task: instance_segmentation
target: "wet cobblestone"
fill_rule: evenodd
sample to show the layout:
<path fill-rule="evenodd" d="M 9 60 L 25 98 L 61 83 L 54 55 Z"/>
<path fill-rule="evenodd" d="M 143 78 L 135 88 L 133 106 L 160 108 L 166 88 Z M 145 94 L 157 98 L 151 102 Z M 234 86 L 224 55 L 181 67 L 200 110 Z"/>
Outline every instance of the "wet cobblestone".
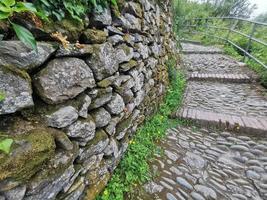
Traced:
<path fill-rule="evenodd" d="M 184 106 L 191 108 L 195 108 L 219 113 L 243 116 L 267 116 L 267 101 L 264 95 L 267 91 L 260 86 L 251 84 L 237 84 L 227 83 L 205 82 L 189 82 L 186 92 L 184 100 Z"/>
<path fill-rule="evenodd" d="M 227 132 L 210 131 L 203 129 L 197 131 L 184 127 L 179 127 L 176 129 L 169 129 L 167 132 L 169 136 L 157 145 L 162 146 L 164 154 L 157 154 L 155 160 L 151 162 L 150 166 L 154 169 L 157 175 L 153 180 L 137 190 L 133 199 L 141 199 L 146 200 L 150 199 L 163 200 L 198 199 L 196 200 L 223 199 L 236 199 L 240 200 L 245 199 L 259 200 L 267 199 L 267 149 L 266 138 L 258 138 L 245 136 L 241 134 L 237 135 Z M 172 155 L 177 155 L 178 159 L 169 159 L 171 151 Z M 260 154 L 254 154 L 253 150 L 257 150 L 261 152 Z M 225 144 L 220 144 L 223 140 Z M 163 162 L 164 165 L 158 164 Z"/>

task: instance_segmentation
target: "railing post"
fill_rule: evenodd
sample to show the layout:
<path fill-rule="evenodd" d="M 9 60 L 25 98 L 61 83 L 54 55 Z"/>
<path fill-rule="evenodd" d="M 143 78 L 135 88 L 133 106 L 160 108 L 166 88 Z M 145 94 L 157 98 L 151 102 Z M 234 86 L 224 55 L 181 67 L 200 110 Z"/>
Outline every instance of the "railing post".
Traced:
<path fill-rule="evenodd" d="M 247 43 L 246 50 L 245 48 L 246 53 L 244 54 L 243 61 L 245 61 L 247 55 L 246 52 L 247 54 L 251 46 L 252 40 L 252 36 L 253 38 L 254 33 L 256 30 L 256 25 L 257 27 L 256 23 L 252 23 L 252 27 L 251 32 L 249 36 L 249 39 Z"/>

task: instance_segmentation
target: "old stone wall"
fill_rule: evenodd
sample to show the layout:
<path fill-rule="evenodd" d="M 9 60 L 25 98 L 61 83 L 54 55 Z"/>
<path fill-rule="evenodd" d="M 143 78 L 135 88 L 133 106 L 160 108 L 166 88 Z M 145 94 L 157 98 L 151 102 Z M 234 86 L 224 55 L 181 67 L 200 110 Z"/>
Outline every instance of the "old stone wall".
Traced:
<path fill-rule="evenodd" d="M 171 19 L 167 2 L 162 8 L 152 1 L 144 0 L 125 2 L 120 16 L 114 17 L 108 7 L 101 13 L 95 13 L 89 20 L 89 26 L 81 32 L 80 43 L 69 44 L 66 49 L 51 42 L 38 42 L 38 54 L 31 50 L 18 41 L 0 41 L 0 94 L 5 97 L 0 102 L 0 137 L 14 139 L 10 153 L 0 152 L 0 200 L 10 200 L 89 199 L 93 199 L 103 189 L 127 148 L 129 139 L 135 132 L 138 126 L 155 111 L 165 94 L 168 84 L 167 69 L 165 62 L 176 50 L 172 34 Z"/>

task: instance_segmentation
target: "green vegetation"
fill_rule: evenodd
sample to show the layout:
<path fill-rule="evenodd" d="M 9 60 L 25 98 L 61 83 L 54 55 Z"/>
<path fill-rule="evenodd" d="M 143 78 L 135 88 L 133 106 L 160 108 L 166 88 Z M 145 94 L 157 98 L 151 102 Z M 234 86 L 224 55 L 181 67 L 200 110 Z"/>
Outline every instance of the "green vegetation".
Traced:
<path fill-rule="evenodd" d="M 167 117 L 180 105 L 182 98 L 185 85 L 185 80 L 182 74 L 176 71 L 175 66 L 175 60 L 170 60 L 167 64 L 169 69 L 170 85 L 171 85 L 168 91 L 165 102 L 161 105 L 158 113 L 154 115 L 151 119 L 147 120 L 143 126 L 139 129 L 133 139 L 131 140 L 125 156 L 120 163 L 107 187 L 102 194 L 102 195 L 97 198 L 99 200 L 122 200 L 126 192 L 130 192 L 133 187 L 137 184 L 143 183 L 150 179 L 152 175 L 149 172 L 148 159 L 152 159 L 154 153 L 157 149 L 155 143 L 158 139 L 159 140 L 164 137 L 167 129 L 173 127 L 180 122 L 177 120 L 172 120 Z"/>
<path fill-rule="evenodd" d="M 37 14 L 38 14 L 37 10 L 36 9 L 32 3 L 18 2 L 15 0 L 2 0 L 0 3 L 0 20 L 6 20 L 10 23 L 18 38 L 27 46 L 37 51 L 37 47 L 36 42 L 32 34 L 25 28 L 24 27 L 14 23 L 10 21 L 10 19 L 15 13 L 30 12 Z"/>
<path fill-rule="evenodd" d="M 250 47 L 247 46 L 249 39 L 235 32 L 228 33 L 227 28 L 231 27 L 240 32 L 249 35 L 252 33 L 252 23 L 245 21 L 238 21 L 226 19 L 214 19 L 194 21 L 190 20 L 192 24 L 197 25 L 197 28 L 191 27 L 183 27 L 186 19 L 212 17 L 231 16 L 245 18 L 249 16 L 254 8 L 248 1 L 234 0 L 217 0 L 204 2 L 194 2 L 187 0 L 174 0 L 174 6 L 173 6 L 175 13 L 174 19 L 176 22 L 176 30 L 178 37 L 183 38 L 200 41 L 205 44 L 221 44 L 227 53 L 241 61 L 243 61 L 244 53 L 238 49 L 212 36 L 217 36 L 223 38 L 227 38 L 242 48 L 246 50 L 260 61 L 266 64 L 267 62 L 267 47 L 252 40 Z M 260 76 L 262 84 L 267 87 L 267 70 L 259 64 L 252 60 L 246 58 L 245 62 L 247 63 L 250 68 L 257 72 Z M 267 27 L 257 25 L 253 37 L 266 43 L 267 41 Z M 262 21 L 266 19 L 266 14 L 262 14 L 256 18 Z M 214 28 L 214 26 L 226 29 L 223 30 Z M 205 36 L 204 32 L 209 34 L 209 36 Z M 199 33 L 191 34 L 196 31 Z"/>
<path fill-rule="evenodd" d="M 78 21 L 82 22 L 87 14 L 92 11 L 93 8 L 95 8 L 97 12 L 102 12 L 104 7 L 108 6 L 109 3 L 116 6 L 118 1 L 114 0 L 41 0 L 39 1 L 35 1 L 35 3 L 36 7 L 48 17 L 52 18 L 52 19 L 60 21 L 64 18 L 71 18 Z"/>
<path fill-rule="evenodd" d="M 7 138 L 3 139 L 0 139 L 0 151 L 2 151 L 7 154 L 10 152 L 11 147 L 13 143 L 13 139 Z"/>

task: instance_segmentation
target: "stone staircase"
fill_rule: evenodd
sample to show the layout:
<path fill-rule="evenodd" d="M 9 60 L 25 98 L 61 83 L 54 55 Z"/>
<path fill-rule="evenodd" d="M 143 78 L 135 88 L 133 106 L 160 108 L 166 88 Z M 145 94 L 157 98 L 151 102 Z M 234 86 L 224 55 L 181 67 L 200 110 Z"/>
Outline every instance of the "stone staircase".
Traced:
<path fill-rule="evenodd" d="M 248 69 L 244 63 L 240 63 L 229 57 L 223 54 L 223 51 L 215 47 L 210 47 L 189 43 L 182 43 L 183 61 L 187 74 L 188 84 L 183 102 L 183 107 L 176 112 L 176 117 L 187 120 L 193 121 L 205 127 L 214 127 L 219 128 L 252 134 L 267 134 L 267 100 L 266 96 L 267 90 L 258 84 L 258 76 Z"/>

